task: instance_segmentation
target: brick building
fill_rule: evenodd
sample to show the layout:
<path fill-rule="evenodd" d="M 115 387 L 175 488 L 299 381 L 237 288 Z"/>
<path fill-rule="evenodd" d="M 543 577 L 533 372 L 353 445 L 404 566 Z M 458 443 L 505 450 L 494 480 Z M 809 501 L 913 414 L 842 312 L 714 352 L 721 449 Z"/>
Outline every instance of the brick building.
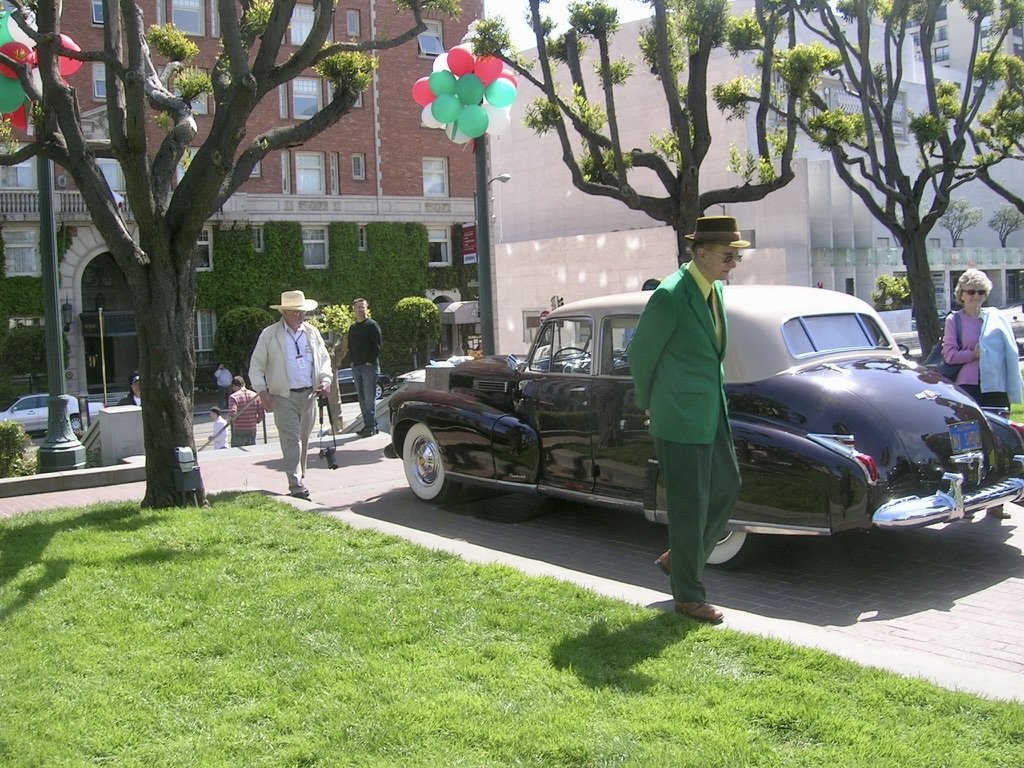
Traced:
<path fill-rule="evenodd" d="M 378 54 L 379 65 L 356 107 L 339 122 L 304 145 L 268 155 L 245 184 L 209 221 L 198 242 L 200 270 L 217 274 L 213 245 L 222 232 L 249 231 L 259 254 L 266 225 L 287 222 L 301 226 L 305 269 L 327 268 L 329 227 L 343 221 L 356 226 L 359 250 L 371 252 L 366 227 L 387 222 L 424 225 L 427 235 L 430 266 L 449 267 L 458 249 L 452 245 L 462 223 L 473 219 L 474 160 L 468 149 L 421 125 L 419 110 L 409 95 L 412 82 L 429 73 L 435 56 L 461 41 L 470 23 L 482 15 L 482 0 L 465 0 L 460 19 L 431 18 L 418 40 Z M 137 365 L 138 357 L 125 281 L 94 227 L 70 176 L 57 167 L 53 179 L 57 224 L 66 236 L 59 269 L 59 293 L 68 330 L 68 392 L 101 392 L 105 369 L 107 385 L 122 389 L 125 376 Z M 5 271 L 0 282 L 40 276 L 38 186 L 35 161 L 0 169 L 0 223 L 3 229 Z M 191 64 L 210 70 L 221 45 L 216 0 L 139 0 L 147 25 L 174 22 L 202 51 Z M 337 41 L 363 41 L 395 36 L 409 27 L 411 14 L 399 14 L 390 0 L 339 0 L 331 36 Z M 301 121 L 316 111 L 329 96 L 326 85 L 312 70 L 279 89 L 276 99 L 266 99 L 247 127 L 253 135 L 286 121 Z M 77 89 L 83 121 L 92 137 L 105 138 L 105 72 L 102 63 L 85 63 L 69 81 Z M 100 50 L 103 36 L 103 2 L 96 0 L 63 5 L 62 28 L 85 50 Z M 196 350 L 200 364 L 210 364 L 218 311 L 204 307 L 201 290 L 196 320 Z M 283 53 L 304 40 L 313 22 L 313 6 L 298 0 Z M 5 324 L 32 324 L 43 320 L 35 300 L 9 307 Z M 428 297 L 446 302 L 465 298 L 449 284 L 438 284 L 427 274 Z M 99 161 L 114 194 L 124 191 L 124 181 L 116 161 Z M 212 101 L 194 104 L 201 142 L 212 121 Z M 27 293 L 35 281 L 21 281 Z"/>

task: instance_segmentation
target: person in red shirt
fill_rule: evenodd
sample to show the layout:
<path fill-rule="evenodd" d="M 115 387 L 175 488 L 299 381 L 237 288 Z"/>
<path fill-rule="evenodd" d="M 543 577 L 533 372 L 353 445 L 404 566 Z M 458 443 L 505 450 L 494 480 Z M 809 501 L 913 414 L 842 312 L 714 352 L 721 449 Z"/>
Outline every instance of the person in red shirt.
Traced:
<path fill-rule="evenodd" d="M 232 378 L 231 388 L 232 392 L 228 399 L 228 410 L 231 426 L 231 447 L 237 447 L 254 445 L 256 441 L 257 426 L 264 420 L 264 409 L 257 393 L 247 388 L 242 377 L 237 375 Z"/>

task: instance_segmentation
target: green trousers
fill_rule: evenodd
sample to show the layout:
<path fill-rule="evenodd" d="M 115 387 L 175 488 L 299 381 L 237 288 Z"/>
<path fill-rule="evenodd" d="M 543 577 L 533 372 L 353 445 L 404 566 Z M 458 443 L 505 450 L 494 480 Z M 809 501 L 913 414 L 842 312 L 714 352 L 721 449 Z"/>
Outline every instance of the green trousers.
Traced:
<path fill-rule="evenodd" d="M 740 475 L 726 415 L 723 410 L 712 444 L 693 444 L 655 439 L 655 449 L 666 492 L 671 563 L 671 587 L 674 600 L 680 602 L 706 601 L 706 594 L 702 579 L 706 562 L 725 529 L 740 491 Z"/>

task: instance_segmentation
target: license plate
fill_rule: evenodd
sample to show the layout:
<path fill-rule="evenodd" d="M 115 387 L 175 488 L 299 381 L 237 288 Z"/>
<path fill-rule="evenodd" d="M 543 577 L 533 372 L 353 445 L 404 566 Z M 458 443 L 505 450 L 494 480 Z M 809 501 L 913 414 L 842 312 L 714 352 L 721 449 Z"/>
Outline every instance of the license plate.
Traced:
<path fill-rule="evenodd" d="M 976 422 L 962 422 L 950 425 L 949 430 L 953 453 L 955 454 L 973 450 L 977 450 L 982 447 L 980 425 Z"/>

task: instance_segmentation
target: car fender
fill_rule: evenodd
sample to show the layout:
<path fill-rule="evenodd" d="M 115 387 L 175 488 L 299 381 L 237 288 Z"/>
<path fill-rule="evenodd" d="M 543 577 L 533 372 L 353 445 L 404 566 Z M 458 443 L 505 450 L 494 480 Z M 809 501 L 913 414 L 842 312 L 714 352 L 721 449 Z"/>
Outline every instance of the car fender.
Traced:
<path fill-rule="evenodd" d="M 869 507 L 870 483 L 863 469 L 837 447 L 836 451 L 807 436 L 766 423 L 746 422 L 733 418 L 731 428 L 742 484 L 741 493 L 731 517 L 729 528 L 757 533 L 824 535 L 847 529 L 866 529 L 872 526 Z M 645 484 L 644 507 L 645 516 L 652 521 L 667 522 L 664 489 L 657 460 L 653 458 L 649 461 Z"/>
<path fill-rule="evenodd" d="M 422 423 L 431 430 L 439 447 L 446 471 L 463 479 L 533 484 L 537 482 L 540 460 L 540 440 L 532 426 L 513 415 L 490 407 L 476 399 L 448 391 L 416 390 L 414 398 L 409 396 L 391 409 L 392 448 L 398 456 L 402 455 L 406 435 L 413 424 Z"/>

